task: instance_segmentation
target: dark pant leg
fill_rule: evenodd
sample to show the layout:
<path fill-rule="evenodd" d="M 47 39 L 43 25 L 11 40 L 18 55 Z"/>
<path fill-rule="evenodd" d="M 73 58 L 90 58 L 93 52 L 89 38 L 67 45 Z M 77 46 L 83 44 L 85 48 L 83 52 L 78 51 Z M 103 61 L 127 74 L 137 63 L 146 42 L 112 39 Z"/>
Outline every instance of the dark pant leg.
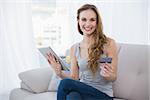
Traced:
<path fill-rule="evenodd" d="M 82 100 L 80 93 L 74 91 L 70 92 L 67 96 L 67 99 L 65 100 Z"/>
<path fill-rule="evenodd" d="M 113 100 L 113 97 L 107 97 L 109 96 L 101 97 L 98 98 L 93 96 L 88 95 L 82 95 L 82 100 Z M 101 96 L 101 94 L 99 95 Z"/>
<path fill-rule="evenodd" d="M 57 96 L 57 100 L 66 100 L 67 95 L 72 91 L 74 91 L 80 93 L 82 97 L 83 96 L 85 99 L 86 100 L 86 99 L 90 99 L 90 98 L 94 100 L 111 100 L 111 97 L 110 97 L 104 93 L 90 86 L 78 81 L 71 79 L 67 79 L 68 78 L 61 80 L 61 81 L 58 88 Z M 88 98 L 85 98 L 86 97 Z"/>

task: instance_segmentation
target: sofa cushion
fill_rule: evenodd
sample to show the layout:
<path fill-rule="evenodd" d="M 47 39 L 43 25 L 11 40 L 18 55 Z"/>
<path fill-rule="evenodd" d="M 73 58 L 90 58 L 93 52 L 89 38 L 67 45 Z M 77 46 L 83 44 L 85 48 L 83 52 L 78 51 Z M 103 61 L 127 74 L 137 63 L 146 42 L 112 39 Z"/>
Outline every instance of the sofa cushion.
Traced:
<path fill-rule="evenodd" d="M 57 97 L 57 93 L 55 92 L 45 92 L 43 93 L 30 95 L 23 99 L 26 100 L 58 100 L 56 99 Z"/>
<path fill-rule="evenodd" d="M 40 69 L 35 69 L 23 72 L 22 71 L 19 75 L 20 80 L 21 79 L 23 85 L 27 85 L 25 86 L 29 88 L 27 89 L 30 89 L 30 91 L 32 91 L 36 93 L 44 92 L 47 91 L 48 86 L 51 79 L 52 73 L 53 73 L 51 69 L 49 68 L 38 68 Z M 26 89 L 28 88 L 24 88 Z"/>
<path fill-rule="evenodd" d="M 9 100 L 58 100 L 56 99 L 57 93 L 55 92 L 51 92 L 37 93 L 32 93 L 23 89 L 17 88 L 12 90 L 10 95 Z"/>
<path fill-rule="evenodd" d="M 114 92 L 114 96 L 117 97 L 132 100 L 148 100 L 148 62 L 147 55 L 148 50 L 147 46 L 143 45 L 122 44 L 120 53 L 118 59 L 118 70 L 117 79 L 114 83 L 113 86 Z"/>
<path fill-rule="evenodd" d="M 16 88 L 12 90 L 11 89 L 10 97 L 9 95 L 9 100 L 24 100 L 24 98 L 28 96 L 32 95 L 34 94 L 30 92 L 20 88 Z"/>

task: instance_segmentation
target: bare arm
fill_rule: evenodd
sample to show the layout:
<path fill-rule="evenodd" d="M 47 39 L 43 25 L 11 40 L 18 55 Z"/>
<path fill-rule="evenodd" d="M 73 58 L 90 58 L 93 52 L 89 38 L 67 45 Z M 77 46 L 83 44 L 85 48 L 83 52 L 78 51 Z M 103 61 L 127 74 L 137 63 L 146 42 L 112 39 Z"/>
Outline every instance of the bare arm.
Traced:
<path fill-rule="evenodd" d="M 74 79 L 78 80 L 79 78 L 79 68 L 77 62 L 77 60 L 75 54 L 74 46 L 72 46 L 70 50 L 71 62 L 71 77 Z"/>
<path fill-rule="evenodd" d="M 117 63 L 118 61 L 117 48 L 115 41 L 111 39 L 109 39 L 109 43 L 107 47 L 107 53 L 108 57 L 111 57 L 112 59 L 112 60 L 111 64 L 107 63 L 104 64 L 104 76 L 103 76 L 106 80 L 111 81 L 112 81 L 116 80 L 117 76 Z"/>
<path fill-rule="evenodd" d="M 76 58 L 74 50 L 74 46 L 72 46 L 70 50 L 71 66 L 70 75 L 63 73 L 62 72 L 61 78 L 67 78 L 65 77 L 71 78 L 77 80 L 79 79 L 79 71 Z"/>

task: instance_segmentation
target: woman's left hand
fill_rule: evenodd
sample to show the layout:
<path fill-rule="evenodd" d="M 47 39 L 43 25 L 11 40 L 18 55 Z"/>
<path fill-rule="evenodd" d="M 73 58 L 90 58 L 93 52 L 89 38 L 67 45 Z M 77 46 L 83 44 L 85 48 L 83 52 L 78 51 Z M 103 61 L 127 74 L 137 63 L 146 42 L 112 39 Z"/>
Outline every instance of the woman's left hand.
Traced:
<path fill-rule="evenodd" d="M 111 77 L 113 73 L 112 67 L 111 64 L 107 63 L 101 63 L 100 68 L 101 69 L 100 74 L 105 78 L 111 78 Z"/>

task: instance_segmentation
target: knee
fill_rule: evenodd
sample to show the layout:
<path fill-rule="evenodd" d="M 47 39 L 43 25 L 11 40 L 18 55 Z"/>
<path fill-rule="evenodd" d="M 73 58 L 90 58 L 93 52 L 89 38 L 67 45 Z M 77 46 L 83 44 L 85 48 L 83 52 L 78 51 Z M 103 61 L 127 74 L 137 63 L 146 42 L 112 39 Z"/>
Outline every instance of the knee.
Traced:
<path fill-rule="evenodd" d="M 64 89 L 66 89 L 69 85 L 71 81 L 71 79 L 66 78 L 62 80 L 61 79 L 59 86 L 59 88 Z"/>

